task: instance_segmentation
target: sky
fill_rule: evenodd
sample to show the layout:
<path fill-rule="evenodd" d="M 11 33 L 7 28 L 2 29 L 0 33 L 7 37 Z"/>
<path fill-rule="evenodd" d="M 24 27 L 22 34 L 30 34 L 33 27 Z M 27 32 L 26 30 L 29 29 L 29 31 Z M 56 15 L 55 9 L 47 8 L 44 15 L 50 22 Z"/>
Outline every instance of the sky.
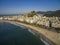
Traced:
<path fill-rule="evenodd" d="M 51 11 L 60 10 L 60 0 L 0 0 L 0 14 L 17 14 L 29 12 L 34 10 L 35 11 Z"/>

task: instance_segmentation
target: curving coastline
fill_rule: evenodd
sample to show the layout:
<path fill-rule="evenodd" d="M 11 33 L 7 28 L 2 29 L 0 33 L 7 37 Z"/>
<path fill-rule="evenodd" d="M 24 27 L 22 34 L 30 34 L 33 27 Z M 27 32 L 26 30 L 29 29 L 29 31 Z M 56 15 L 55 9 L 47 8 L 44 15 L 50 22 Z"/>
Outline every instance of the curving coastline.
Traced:
<path fill-rule="evenodd" d="M 32 33 L 32 34 L 36 36 L 46 45 L 56 45 L 44 36 L 36 31 L 29 29 L 28 31 Z"/>
<path fill-rule="evenodd" d="M 35 31 L 35 33 L 38 34 L 38 37 L 39 35 L 42 41 L 50 43 L 49 45 L 60 45 L 60 33 L 56 33 L 56 32 L 49 31 L 45 29 L 40 28 L 30 25 L 18 22 L 11 21 L 7 21 L 10 23 L 14 23 L 17 24 L 22 25 L 31 29 L 34 29 L 31 31 Z M 42 39 L 43 37 L 43 41 Z M 38 33 L 36 33 L 36 32 L 37 32 Z"/>
<path fill-rule="evenodd" d="M 43 40 L 48 41 L 49 44 L 50 42 L 50 45 L 60 45 L 60 33 L 52 32 L 53 31 L 48 31 L 48 30 L 37 27 L 31 25 L 25 24 L 18 22 L 14 22 L 16 23 L 24 26 L 28 28 L 32 29 L 38 33 L 40 33 L 38 34 L 46 39 Z"/>

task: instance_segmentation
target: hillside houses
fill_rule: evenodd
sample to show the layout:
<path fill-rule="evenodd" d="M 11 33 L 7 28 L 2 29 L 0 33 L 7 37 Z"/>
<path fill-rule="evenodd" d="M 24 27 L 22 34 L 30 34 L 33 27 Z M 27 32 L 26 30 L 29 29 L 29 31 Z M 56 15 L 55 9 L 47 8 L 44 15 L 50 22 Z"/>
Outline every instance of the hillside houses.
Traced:
<path fill-rule="evenodd" d="M 58 24 L 60 24 L 60 17 L 48 17 L 41 15 L 37 14 L 32 17 L 29 17 L 24 15 L 18 16 L 10 16 L 4 17 L 0 17 L 0 21 L 1 20 L 4 18 L 6 20 L 15 20 L 25 22 L 32 24 L 45 25 L 43 26 L 50 27 L 50 22 L 51 24 L 51 26 L 54 27 L 58 27 Z M 27 15 L 27 14 L 26 13 L 26 15 Z"/>
<path fill-rule="evenodd" d="M 49 27 L 51 25 L 49 25 L 51 21 L 52 28 L 53 27 L 58 27 L 58 25 L 56 24 L 60 23 L 59 17 L 48 17 L 40 15 L 35 15 L 32 17 L 25 16 L 21 16 L 17 19 L 20 21 L 24 21 L 28 23 L 33 24 L 43 25 Z"/>

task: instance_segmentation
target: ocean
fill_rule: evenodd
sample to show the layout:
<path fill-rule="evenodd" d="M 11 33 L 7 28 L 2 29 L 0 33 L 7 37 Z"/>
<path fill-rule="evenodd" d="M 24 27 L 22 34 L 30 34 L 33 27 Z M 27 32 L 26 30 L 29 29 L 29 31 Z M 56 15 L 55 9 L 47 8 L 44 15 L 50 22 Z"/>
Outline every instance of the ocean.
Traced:
<path fill-rule="evenodd" d="M 44 45 L 44 43 L 37 37 L 28 31 L 28 28 L 26 28 L 22 26 L 17 26 L 7 22 L 0 22 L 0 45 Z"/>

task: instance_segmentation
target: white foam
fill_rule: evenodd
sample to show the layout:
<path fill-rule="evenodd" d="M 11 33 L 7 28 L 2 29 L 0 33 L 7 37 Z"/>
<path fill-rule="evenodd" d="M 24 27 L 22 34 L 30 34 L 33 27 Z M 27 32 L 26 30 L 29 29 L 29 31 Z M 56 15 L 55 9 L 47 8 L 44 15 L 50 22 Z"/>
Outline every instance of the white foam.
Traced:
<path fill-rule="evenodd" d="M 10 23 L 20 27 L 24 29 L 27 27 L 24 27 L 24 26 L 14 22 L 8 22 Z"/>
<path fill-rule="evenodd" d="M 36 34 L 30 29 L 27 30 L 32 33 L 34 35 Z"/>

